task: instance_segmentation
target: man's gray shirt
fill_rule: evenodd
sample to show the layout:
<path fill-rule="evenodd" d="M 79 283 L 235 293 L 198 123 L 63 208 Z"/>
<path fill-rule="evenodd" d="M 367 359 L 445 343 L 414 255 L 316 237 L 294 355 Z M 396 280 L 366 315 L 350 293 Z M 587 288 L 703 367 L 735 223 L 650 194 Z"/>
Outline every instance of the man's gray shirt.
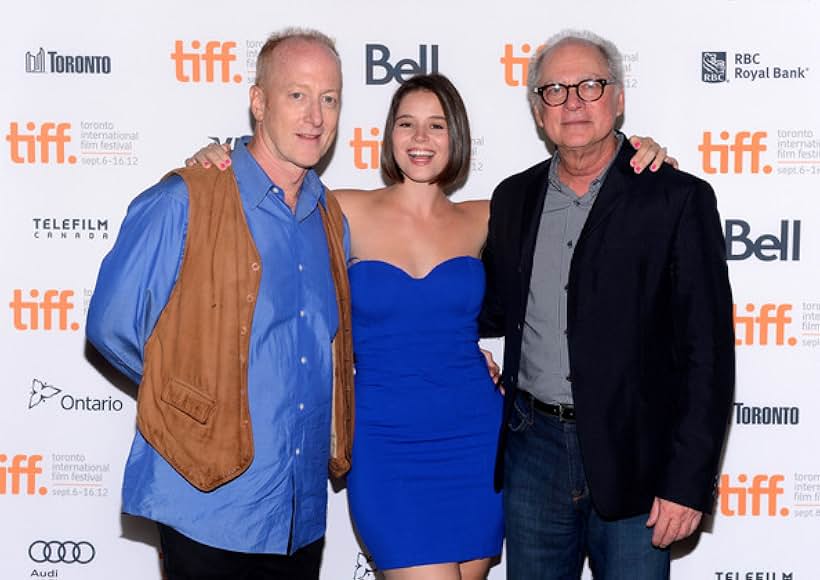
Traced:
<path fill-rule="evenodd" d="M 567 320 L 567 287 L 572 256 L 578 239 L 611 164 L 590 184 L 589 190 L 580 196 L 560 181 L 558 174 L 559 157 L 557 150 L 550 165 L 547 193 L 537 235 L 523 331 L 519 386 L 543 402 L 569 404 L 573 402 L 571 384 L 567 378 L 570 373 L 568 345 L 566 336 Z M 617 134 L 618 145 L 612 159 L 614 159 L 623 143 L 623 134 Z"/>

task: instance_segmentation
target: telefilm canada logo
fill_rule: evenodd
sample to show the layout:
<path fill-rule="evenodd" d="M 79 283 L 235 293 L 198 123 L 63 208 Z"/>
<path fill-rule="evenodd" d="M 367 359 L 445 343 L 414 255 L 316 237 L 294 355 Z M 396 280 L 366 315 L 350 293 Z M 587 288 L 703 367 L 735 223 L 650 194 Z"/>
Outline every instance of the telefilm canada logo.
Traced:
<path fill-rule="evenodd" d="M 703 82 L 713 84 L 728 82 L 732 80 L 754 82 L 765 80 L 781 80 L 785 79 L 804 80 L 810 71 L 810 67 L 801 65 L 795 66 L 791 63 L 775 62 L 765 58 L 760 52 L 745 52 L 729 53 L 725 51 L 702 51 L 701 56 L 701 78 Z"/>
<path fill-rule="evenodd" d="M 28 398 L 28 410 L 43 406 L 56 407 L 49 402 L 53 398 L 60 410 L 71 412 L 110 412 L 117 413 L 122 411 L 124 407 L 122 400 L 111 397 L 100 398 L 88 396 L 80 396 L 66 392 L 62 389 L 39 379 L 33 379 L 31 385 Z"/>
<path fill-rule="evenodd" d="M 38 51 L 25 53 L 25 69 L 27 73 L 40 74 L 50 73 L 55 74 L 111 74 L 111 57 L 107 55 L 96 55 L 62 54 L 58 52 L 40 47 Z"/>
<path fill-rule="evenodd" d="M 109 219 L 82 217 L 52 217 L 31 217 L 34 238 L 40 240 L 109 240 Z"/>

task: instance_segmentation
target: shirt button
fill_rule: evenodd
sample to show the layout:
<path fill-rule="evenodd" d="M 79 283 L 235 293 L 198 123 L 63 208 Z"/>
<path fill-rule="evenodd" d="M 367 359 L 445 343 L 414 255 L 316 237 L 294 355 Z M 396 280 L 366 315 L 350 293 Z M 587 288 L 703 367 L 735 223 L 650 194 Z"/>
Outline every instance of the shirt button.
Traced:
<path fill-rule="evenodd" d="M 254 271 L 258 271 L 260 268 L 260 267 L 259 263 L 255 262 L 254 261 L 251 265 L 251 269 Z"/>
<path fill-rule="evenodd" d="M 568 248 L 573 246 L 573 242 L 574 241 L 570 240 L 567 243 Z"/>
<path fill-rule="evenodd" d="M 296 448 L 295 451 L 295 455 L 299 456 L 301 453 L 301 452 L 300 448 Z"/>
<path fill-rule="evenodd" d="M 568 329 L 564 329 L 563 332 L 564 335 L 568 335 Z"/>
<path fill-rule="evenodd" d="M 304 318 L 305 316 L 305 311 L 302 309 L 300 309 L 299 312 L 299 317 Z"/>
<path fill-rule="evenodd" d="M 240 334 L 242 335 L 246 335 L 247 333 L 247 327 L 245 326 L 241 326 L 240 330 Z"/>
<path fill-rule="evenodd" d="M 272 191 L 277 194 L 279 194 L 281 192 L 279 188 L 277 187 L 273 187 Z"/>
<path fill-rule="evenodd" d="M 300 359 L 300 363 L 304 365 L 305 364 L 307 363 L 307 357 L 305 356 L 301 356 Z"/>
<path fill-rule="evenodd" d="M 254 301 L 254 295 L 252 294 L 248 294 L 246 297 L 247 302 L 251 303 L 252 302 Z"/>
<path fill-rule="evenodd" d="M 568 382 L 572 382 L 572 376 L 567 374 L 566 379 Z"/>
<path fill-rule="evenodd" d="M 303 264 L 299 263 L 301 264 L 298 264 L 298 269 L 301 273 L 304 269 L 304 268 Z"/>
<path fill-rule="evenodd" d="M 568 284 L 565 284 L 563 288 L 565 290 L 563 291 L 568 291 Z"/>
<path fill-rule="evenodd" d="M 304 410 L 304 404 L 302 403 L 301 402 L 298 406 L 298 408 L 300 411 Z"/>
<path fill-rule="evenodd" d="M 573 202 L 575 206 L 580 206 L 581 202 L 578 200 L 574 200 Z"/>

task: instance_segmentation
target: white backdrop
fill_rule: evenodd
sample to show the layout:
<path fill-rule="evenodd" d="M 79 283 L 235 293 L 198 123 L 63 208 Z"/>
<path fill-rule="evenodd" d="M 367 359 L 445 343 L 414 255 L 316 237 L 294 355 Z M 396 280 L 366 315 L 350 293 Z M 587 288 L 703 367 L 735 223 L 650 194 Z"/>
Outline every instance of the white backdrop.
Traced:
<path fill-rule="evenodd" d="M 820 6 L 815 0 L 696 0 L 681 3 L 581 1 L 558 3 L 515 0 L 483 6 L 470 2 L 369 3 L 365 2 L 111 2 L 89 1 L 18 3 L 6 6 L 0 54 L 4 83 L 0 101 L 2 211 L 0 215 L 0 354 L 3 363 L 0 403 L 0 578 L 31 578 L 151 580 L 160 578 L 154 528 L 118 512 L 122 469 L 133 433 L 135 389 L 99 362 L 84 340 L 84 317 L 99 263 L 113 242 L 129 200 L 210 139 L 226 140 L 249 132 L 247 94 L 256 52 L 269 32 L 291 25 L 314 26 L 336 37 L 344 65 L 344 105 L 337 143 L 323 176 L 330 186 L 370 188 L 382 183 L 374 163 L 389 98 L 404 70 L 443 71 L 461 89 L 471 117 L 474 140 L 473 172 L 456 199 L 487 198 L 500 179 L 546 157 L 528 111 L 522 82 L 525 59 L 549 35 L 565 27 L 590 28 L 615 41 L 627 57 L 625 132 L 656 136 L 688 170 L 712 182 L 729 235 L 738 342 L 737 400 L 723 466 L 718 511 L 696 543 L 676 548 L 673 572 L 675 579 L 775 580 L 820 578 L 816 536 L 820 519 L 820 457 L 817 453 L 820 363 L 820 291 L 818 221 L 820 214 L 820 45 L 817 40 Z M 373 578 L 350 531 L 345 493 L 332 493 L 323 580 Z M 492 580 L 504 579 L 503 565 L 491 572 Z"/>

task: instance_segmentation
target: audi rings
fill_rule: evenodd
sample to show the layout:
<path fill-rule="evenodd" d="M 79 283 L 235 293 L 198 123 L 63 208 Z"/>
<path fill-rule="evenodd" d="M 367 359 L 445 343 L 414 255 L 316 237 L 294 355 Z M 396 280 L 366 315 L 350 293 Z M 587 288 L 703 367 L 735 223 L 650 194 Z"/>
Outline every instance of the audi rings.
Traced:
<path fill-rule="evenodd" d="M 58 563 L 73 564 L 71 563 L 88 564 L 93 560 L 96 554 L 96 550 L 92 544 L 86 541 L 44 541 L 40 540 L 32 543 L 29 547 L 28 552 L 30 559 L 36 563 L 50 563 L 54 564 Z"/>

